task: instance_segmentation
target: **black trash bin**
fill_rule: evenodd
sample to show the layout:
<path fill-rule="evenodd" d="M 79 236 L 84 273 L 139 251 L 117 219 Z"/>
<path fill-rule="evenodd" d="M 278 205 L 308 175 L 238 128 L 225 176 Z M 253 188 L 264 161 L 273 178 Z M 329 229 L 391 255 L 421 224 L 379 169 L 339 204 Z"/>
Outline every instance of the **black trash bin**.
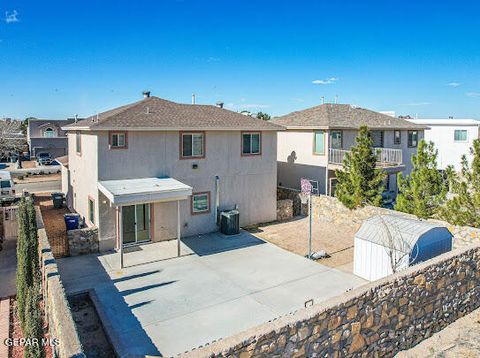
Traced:
<path fill-rule="evenodd" d="M 51 194 L 52 199 L 54 206 L 54 208 L 62 208 L 64 204 L 65 198 L 65 197 L 64 193 L 58 192 L 56 192 Z"/>
<path fill-rule="evenodd" d="M 237 210 L 232 210 L 228 211 L 225 211 L 221 213 L 220 218 L 220 232 L 226 235 L 232 235 L 239 234 L 240 230 L 239 223 L 239 211 Z"/>

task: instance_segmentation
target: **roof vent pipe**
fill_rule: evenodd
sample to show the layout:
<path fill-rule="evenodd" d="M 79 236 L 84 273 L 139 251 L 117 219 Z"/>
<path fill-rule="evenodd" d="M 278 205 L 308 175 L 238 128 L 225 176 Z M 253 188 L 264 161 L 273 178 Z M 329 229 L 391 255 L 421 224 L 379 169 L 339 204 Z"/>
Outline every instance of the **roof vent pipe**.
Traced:
<path fill-rule="evenodd" d="M 321 98 L 321 104 L 323 105 L 325 102 L 325 98 L 323 95 Z"/>
<path fill-rule="evenodd" d="M 192 95 L 192 103 L 193 105 L 196 104 L 196 97 L 194 93 Z"/>
<path fill-rule="evenodd" d="M 149 98 L 151 93 L 150 91 L 143 91 L 142 93 L 144 98 Z"/>
<path fill-rule="evenodd" d="M 335 102 L 333 103 L 337 104 L 338 102 L 338 95 L 335 95 Z"/>
<path fill-rule="evenodd" d="M 224 106 L 224 102 L 218 101 L 220 102 L 216 102 L 216 107 L 221 108 L 225 107 Z"/>
<path fill-rule="evenodd" d="M 74 117 L 74 123 L 77 123 L 78 121 L 78 114 L 75 114 Z"/>

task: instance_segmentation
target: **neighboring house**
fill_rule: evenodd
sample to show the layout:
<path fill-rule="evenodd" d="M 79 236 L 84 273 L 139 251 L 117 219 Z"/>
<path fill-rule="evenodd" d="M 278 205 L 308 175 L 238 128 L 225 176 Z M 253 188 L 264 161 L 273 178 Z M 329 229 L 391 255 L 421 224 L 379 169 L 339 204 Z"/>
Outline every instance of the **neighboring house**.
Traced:
<path fill-rule="evenodd" d="M 23 152 L 26 148 L 26 142 L 24 133 L 22 131 L 22 121 L 9 118 L 0 119 L 0 161 L 9 161 L 13 157 L 15 159 L 19 152 Z"/>
<path fill-rule="evenodd" d="M 300 189 L 300 179 L 304 177 L 313 181 L 320 194 L 334 195 L 336 180 L 335 170 L 342 168 L 344 156 L 354 144 L 360 126 L 365 125 L 371 130 L 375 148 L 379 151 L 378 166 L 383 167 L 387 175 L 385 181 L 386 191 L 391 193 L 392 197 L 396 195 L 397 189 L 396 177 L 399 172 L 409 173 L 412 167 L 411 160 L 411 155 L 416 153 L 418 142 L 423 138 L 425 126 L 411 123 L 407 121 L 384 114 L 346 104 L 324 104 L 276 118 L 272 122 L 286 127 L 286 131 L 278 133 L 278 179 L 279 185 Z"/>
<path fill-rule="evenodd" d="M 68 172 L 61 176 L 70 183 L 63 183 L 64 190 L 69 190 L 70 206 L 83 217 L 88 226 L 97 226 L 99 230 L 100 247 L 102 251 L 120 247 L 119 242 L 132 244 L 148 241 L 166 240 L 217 231 L 217 211 L 228 210 L 237 207 L 240 212 L 240 226 L 276 220 L 277 161 L 277 131 L 284 127 L 210 105 L 180 104 L 147 95 L 145 99 L 79 121 L 63 128 L 68 131 L 69 148 L 68 163 L 62 158 L 63 166 L 67 163 Z"/>
<path fill-rule="evenodd" d="M 35 157 L 38 153 L 47 152 L 51 154 L 53 158 L 66 155 L 68 154 L 68 142 L 66 134 L 62 127 L 75 122 L 75 119 L 60 120 L 28 119 L 27 138 L 31 158 Z"/>
<path fill-rule="evenodd" d="M 425 139 L 433 142 L 438 150 L 438 169 L 444 169 L 451 164 L 457 172 L 461 170 L 461 157 L 466 154 L 469 164 L 473 158 L 470 151 L 474 140 L 479 138 L 480 121 L 473 119 L 451 119 L 408 119 L 413 123 L 424 125 L 431 128 L 425 132 Z"/>

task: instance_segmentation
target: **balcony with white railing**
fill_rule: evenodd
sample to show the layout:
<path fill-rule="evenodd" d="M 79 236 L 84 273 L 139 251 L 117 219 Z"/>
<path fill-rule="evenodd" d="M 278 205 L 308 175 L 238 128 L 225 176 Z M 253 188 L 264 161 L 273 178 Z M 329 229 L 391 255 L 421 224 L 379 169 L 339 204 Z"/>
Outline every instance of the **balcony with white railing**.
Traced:
<path fill-rule="evenodd" d="M 392 166 L 397 166 L 402 165 L 403 161 L 402 156 L 402 150 L 398 149 L 386 148 L 372 148 L 377 156 L 377 165 L 385 167 Z M 350 152 L 349 150 L 337 149 L 329 148 L 329 164 L 339 165 L 343 165 L 343 161 L 346 154 Z"/>

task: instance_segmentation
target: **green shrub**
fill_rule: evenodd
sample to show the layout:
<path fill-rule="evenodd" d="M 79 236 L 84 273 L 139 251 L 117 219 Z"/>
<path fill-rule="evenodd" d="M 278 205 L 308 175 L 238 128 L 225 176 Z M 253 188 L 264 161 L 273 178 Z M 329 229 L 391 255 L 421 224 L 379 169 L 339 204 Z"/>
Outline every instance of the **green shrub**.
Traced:
<path fill-rule="evenodd" d="M 38 290 L 34 287 L 30 287 L 27 292 L 25 303 L 25 327 L 23 330 L 23 334 L 24 338 L 31 339 L 31 341 L 35 340 L 36 344 L 26 345 L 24 352 L 24 358 L 41 358 L 45 357 L 45 352 L 42 344 L 43 332 L 43 323 L 38 297 Z"/>

